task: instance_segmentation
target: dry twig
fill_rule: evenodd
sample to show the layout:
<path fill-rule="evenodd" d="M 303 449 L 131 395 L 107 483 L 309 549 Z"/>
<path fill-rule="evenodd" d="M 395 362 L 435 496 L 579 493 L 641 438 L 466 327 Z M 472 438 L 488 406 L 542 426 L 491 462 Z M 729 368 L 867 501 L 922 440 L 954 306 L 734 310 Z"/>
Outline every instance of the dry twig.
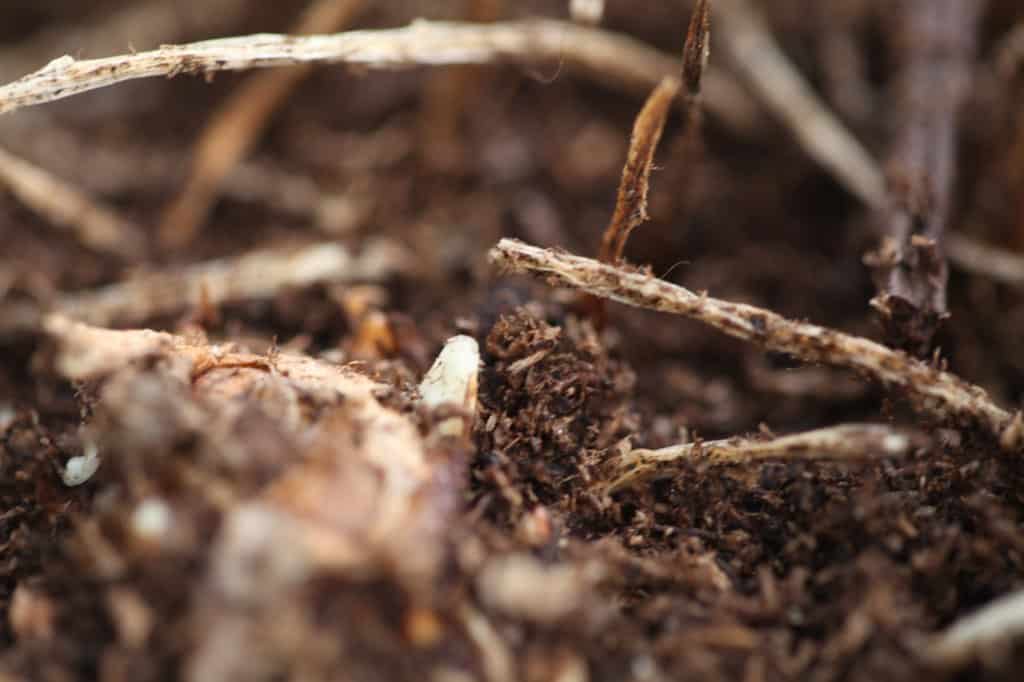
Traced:
<path fill-rule="evenodd" d="M 691 16 L 684 45 L 682 74 L 689 96 L 694 97 L 700 96 L 703 77 L 708 65 L 711 46 L 711 0 L 698 0 Z"/>
<path fill-rule="evenodd" d="M 830 172 L 847 190 L 870 206 L 881 206 L 885 195 L 884 180 L 872 157 L 820 100 L 800 73 L 785 55 L 754 8 L 745 0 L 715 0 L 721 27 L 717 34 L 724 49 L 755 93 L 788 127 L 808 154 Z"/>
<path fill-rule="evenodd" d="M 555 62 L 577 68 L 590 78 L 617 88 L 645 94 L 666 76 L 680 73 L 679 61 L 631 38 L 595 28 L 553 20 L 529 20 L 486 24 L 418 21 L 404 28 L 356 31 L 324 36 L 296 37 L 266 34 L 220 39 L 184 45 L 169 45 L 156 50 L 101 59 L 77 61 L 68 55 L 54 60 L 42 69 L 0 88 L 0 114 L 48 102 L 133 79 L 315 63 L 341 63 L 380 69 L 397 69 L 420 65 L 486 64 L 506 62 L 533 65 Z M 710 72 L 703 87 L 707 108 L 735 127 L 748 131 L 757 119 L 748 97 L 727 78 Z"/>
<path fill-rule="evenodd" d="M 167 185 L 184 182 L 182 169 L 188 165 L 187 153 L 170 146 L 110 144 L 89 140 L 53 123 L 39 124 L 39 117 L 32 117 L 35 124 L 0 126 L 0 142 L 18 155 L 66 179 L 87 192 L 99 196 L 121 196 L 141 192 L 163 192 Z M 222 196 L 238 201 L 263 205 L 273 210 L 302 218 L 333 237 L 350 231 L 372 211 L 376 194 L 362 190 L 363 181 L 352 182 L 340 191 L 318 181 L 309 174 L 293 172 L 267 159 L 250 159 L 239 162 L 224 179 L 220 188 Z M 336 163 L 344 170 L 365 179 L 368 165 L 393 163 L 407 152 L 409 145 L 407 135 L 386 127 L 370 134 L 340 136 L 321 148 L 322 153 L 329 154 L 325 147 L 345 147 L 350 154 Z"/>
<path fill-rule="evenodd" d="M 955 177 L 958 112 L 967 93 L 978 18 L 983 4 L 972 0 L 902 0 L 891 5 L 895 20 L 891 36 L 902 64 L 894 79 L 892 117 L 898 129 L 890 152 L 888 201 L 880 211 L 882 239 L 880 247 L 864 259 L 873 269 L 878 293 L 871 303 L 878 312 L 890 344 L 923 356 L 929 352 L 931 339 L 941 321 L 947 317 L 946 292 L 948 269 L 942 246 Z"/>
<path fill-rule="evenodd" d="M 936 666 L 955 667 L 965 664 L 992 646 L 1006 643 L 1024 634 L 1024 591 L 1017 591 L 1001 597 L 979 610 L 956 621 L 940 634 L 924 651 L 924 658 Z"/>
<path fill-rule="evenodd" d="M 108 207 L 103 206 L 74 187 L 41 169 L 5 151 L 0 148 L 0 184 L 7 187 L 20 201 L 55 225 L 71 230 L 79 241 L 92 249 L 117 256 L 126 260 L 138 257 L 145 249 L 145 241 L 140 228 Z"/>
<path fill-rule="evenodd" d="M 374 241 L 355 255 L 338 243 L 326 242 L 301 247 L 257 250 L 233 258 L 204 262 L 177 269 L 145 274 L 91 291 L 63 294 L 49 309 L 95 325 L 136 324 L 163 315 L 173 314 L 201 304 L 214 307 L 234 301 L 266 299 L 289 287 L 360 281 L 377 281 L 412 267 L 410 255 L 392 242 Z M 38 321 L 38 312 L 7 309 L 0 316 L 0 331 L 35 328 Z"/>
<path fill-rule="evenodd" d="M 914 443 L 910 434 L 883 424 L 845 424 L 776 438 L 764 439 L 737 437 L 714 441 L 686 443 L 653 450 L 635 449 L 624 453 L 613 463 L 618 477 L 608 484 L 607 492 L 611 493 L 649 479 L 670 464 L 688 461 L 717 465 L 740 464 L 769 459 L 825 459 L 848 460 L 875 457 L 893 457 L 907 454 Z"/>
<path fill-rule="evenodd" d="M 5 80 L 18 77 L 36 68 L 57 52 L 96 55 L 115 53 L 131 45 L 136 49 L 148 49 L 166 41 L 194 38 L 227 31 L 248 10 L 248 3 L 243 0 L 179 0 L 171 4 L 163 0 L 150 0 L 145 2 L 131 2 L 118 11 L 100 11 L 92 21 L 71 27 L 61 26 L 42 30 L 23 42 L 0 50 L 0 78 Z"/>
<path fill-rule="evenodd" d="M 977 425 L 1000 440 L 1007 449 L 1016 449 L 1021 445 L 1020 420 L 994 403 L 983 389 L 900 352 L 869 340 L 811 324 L 790 320 L 766 309 L 712 298 L 654 278 L 648 273 L 611 266 L 562 252 L 544 249 L 504 238 L 490 253 L 491 263 L 508 272 L 530 272 L 546 277 L 549 282 L 566 286 L 628 305 L 684 315 L 705 323 L 731 336 L 751 342 L 767 350 L 789 354 L 805 362 L 827 364 L 852 369 L 889 387 L 900 389 L 910 400 L 911 406 L 920 413 L 940 421 Z"/>
<path fill-rule="evenodd" d="M 688 92 L 685 118 L 695 121 L 696 99 L 700 94 L 702 79 L 707 66 L 710 47 L 710 3 L 702 0 L 693 11 L 684 45 L 682 65 L 682 80 L 675 77 L 665 77 L 651 94 L 635 120 L 619 186 L 613 215 L 603 234 L 598 258 L 601 262 L 615 264 L 622 261 L 625 246 L 633 230 L 649 218 L 647 207 L 650 177 L 654 158 L 672 103 L 677 97 L 684 83 Z M 587 307 L 591 309 L 598 326 L 603 322 L 604 310 L 601 301 L 588 298 Z"/>
<path fill-rule="evenodd" d="M 947 255 L 951 263 L 964 271 L 990 278 L 1001 283 L 1019 287 L 1024 285 L 1024 256 L 1004 249 L 987 245 L 965 235 L 957 233 L 951 233 L 946 236 L 945 245 Z"/>
<path fill-rule="evenodd" d="M 214 113 L 196 143 L 191 171 L 185 188 L 165 212 L 157 232 L 163 246 L 180 247 L 188 243 L 208 215 L 227 176 L 252 147 L 268 124 L 272 115 L 295 89 L 313 70 L 311 63 L 291 68 L 264 72 L 250 77 Z M 334 32 L 346 26 L 365 5 L 365 0 L 317 0 L 304 14 L 292 31 L 296 35 Z"/>

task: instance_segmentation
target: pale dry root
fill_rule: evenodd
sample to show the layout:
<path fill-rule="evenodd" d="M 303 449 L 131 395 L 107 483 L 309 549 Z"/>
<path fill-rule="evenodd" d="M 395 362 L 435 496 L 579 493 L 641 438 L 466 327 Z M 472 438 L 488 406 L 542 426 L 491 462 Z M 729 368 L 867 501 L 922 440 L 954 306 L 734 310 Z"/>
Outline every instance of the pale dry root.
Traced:
<path fill-rule="evenodd" d="M 224 304 L 249 300 L 266 300 L 291 287 L 304 287 L 319 284 L 341 284 L 382 281 L 393 275 L 411 272 L 415 267 L 412 255 L 394 242 L 374 239 L 356 253 L 335 242 L 323 242 L 300 246 L 259 249 L 230 258 L 214 260 L 159 272 L 137 274 L 123 281 L 95 289 L 59 295 L 48 307 L 49 312 L 58 313 L 95 325 L 136 325 L 160 316 L 175 314 L 202 306 L 215 308 Z M 39 309 L 12 305 L 0 308 L 0 333 L 35 329 L 38 325 Z"/>
<path fill-rule="evenodd" d="M 885 179 L 873 158 L 814 92 L 812 87 L 785 54 L 752 4 L 747 0 L 714 0 L 715 15 L 721 26 L 716 35 L 723 50 L 745 78 L 752 91 L 792 132 L 803 149 L 827 170 L 852 194 L 871 207 L 881 207 L 885 198 Z"/>
<path fill-rule="evenodd" d="M 432 374 L 444 388 L 432 393 L 429 407 L 451 402 L 460 413 L 459 422 L 437 429 L 440 439 L 423 437 L 413 419 L 382 405 L 375 396 L 390 389 L 359 373 L 355 368 L 289 353 L 260 354 L 149 330 L 118 331 L 93 327 L 53 314 L 44 325 L 58 347 L 56 367 L 65 378 L 82 383 L 103 428 L 85 429 L 104 451 L 104 438 L 120 439 L 112 447 L 141 454 L 169 439 L 168 418 L 181 430 L 183 424 L 222 459 L 249 457 L 240 420 L 256 404 L 304 455 L 285 465 L 284 471 L 249 501 L 236 500 L 228 487 L 206 481 L 203 486 L 211 500 L 228 514 L 220 543 L 224 552 L 244 551 L 237 544 L 256 543 L 290 555 L 291 570 L 303 574 L 313 569 L 353 577 L 384 570 L 412 583 L 433 580 L 443 553 L 445 528 L 456 508 L 460 474 L 458 446 L 445 445 L 444 436 L 468 434 L 475 407 L 479 356 L 475 344 L 455 339 L 445 354 Z M 160 535 L 142 516 L 137 532 Z"/>
<path fill-rule="evenodd" d="M 753 306 L 716 299 L 658 279 L 646 272 L 611 266 L 560 251 L 543 249 L 510 239 L 503 239 L 490 252 L 491 263 L 506 272 L 530 273 L 543 277 L 551 284 L 568 287 L 627 305 L 683 315 L 700 321 L 728 335 L 751 342 L 767 350 L 784 353 L 808 363 L 822 363 L 853 370 L 905 395 L 915 411 L 938 422 L 977 426 L 1000 441 L 1005 449 L 1017 451 L 1023 443 L 1019 421 L 1014 414 L 996 405 L 983 389 L 926 363 L 867 339 L 815 325 L 787 319 L 771 311 Z"/>
<path fill-rule="evenodd" d="M 654 450 L 625 448 L 613 464 L 614 479 L 607 485 L 606 492 L 611 493 L 646 481 L 664 472 L 670 465 L 690 462 L 711 465 L 743 464 L 768 459 L 791 460 L 834 460 L 845 461 L 869 459 L 875 457 L 897 457 L 907 455 L 921 438 L 915 434 L 883 424 L 844 424 L 785 436 L 769 438 L 743 438 L 737 437 L 712 441 L 700 441 L 670 446 Z"/>
<path fill-rule="evenodd" d="M 145 251 L 145 240 L 141 228 L 128 219 L 77 188 L 46 171 L 0 148 L 0 185 L 8 190 L 27 207 L 57 227 L 70 231 L 78 241 L 89 248 L 127 260 L 140 257 Z"/>
<path fill-rule="evenodd" d="M 261 34 L 162 47 L 156 50 L 93 60 L 76 60 L 69 55 L 54 60 L 40 70 L 0 88 L 0 114 L 48 102 L 133 79 L 315 63 L 338 63 L 374 69 L 400 69 L 415 66 L 502 63 L 529 65 L 555 63 L 577 68 L 586 76 L 610 86 L 644 95 L 664 77 L 680 73 L 680 61 L 629 37 L 569 22 L 537 19 L 486 24 L 418 21 L 403 28 L 355 31 L 329 35 L 298 37 L 273 34 Z M 756 111 L 747 95 L 728 78 L 714 71 L 706 75 L 702 88 L 705 106 L 714 114 L 736 129 L 749 130 L 756 126 Z"/>
<path fill-rule="evenodd" d="M 979 610 L 957 620 L 931 640 L 922 652 L 924 660 L 937 667 L 954 668 L 963 666 L 976 658 L 984 658 L 990 651 L 1007 646 L 1014 640 L 1024 636 L 1024 591 L 1018 591 L 1000 597 Z"/>
<path fill-rule="evenodd" d="M 151 49 L 166 40 L 181 40 L 228 31 L 249 9 L 247 0 L 178 0 L 171 4 L 164 0 L 138 0 L 119 9 L 96 12 L 86 22 L 70 26 L 62 25 L 44 29 L 34 33 L 25 41 L 0 49 L 0 78 L 7 79 L 16 78 L 37 68 L 56 53 L 65 52 L 93 56 L 116 53 L 131 45 L 137 50 Z"/>

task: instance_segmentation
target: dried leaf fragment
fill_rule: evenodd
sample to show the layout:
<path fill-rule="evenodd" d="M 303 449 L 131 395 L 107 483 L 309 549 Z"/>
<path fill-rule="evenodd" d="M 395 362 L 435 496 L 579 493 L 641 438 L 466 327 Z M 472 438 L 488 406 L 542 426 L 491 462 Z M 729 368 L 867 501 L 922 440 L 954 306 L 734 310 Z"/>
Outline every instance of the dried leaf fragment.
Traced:
<path fill-rule="evenodd" d="M 573 23 L 554 20 L 524 20 L 489 24 L 421 21 L 396 29 L 353 31 L 324 36 L 249 35 L 182 45 L 168 45 L 156 50 L 93 60 L 76 60 L 68 55 L 55 60 L 44 68 L 0 88 L 0 114 L 48 102 L 132 79 L 314 63 L 345 63 L 379 69 L 406 68 L 411 65 L 446 65 L 514 62 L 529 65 L 553 61 L 578 67 L 586 76 L 635 93 L 646 93 L 662 76 L 679 73 L 679 61 L 627 36 Z M 704 84 L 708 107 L 729 124 L 747 131 L 756 124 L 756 114 L 748 97 L 727 78 L 716 74 Z"/>
<path fill-rule="evenodd" d="M 272 299 L 286 289 L 321 284 L 347 284 L 360 281 L 379 281 L 413 268 L 413 260 L 409 253 L 392 241 L 377 240 L 369 243 L 356 253 L 335 242 L 322 242 L 299 246 L 257 249 L 230 258 L 216 259 L 180 267 L 137 274 L 122 281 L 94 289 L 61 294 L 50 304 L 49 311 L 95 325 L 138 325 L 156 317 L 178 313 L 196 307 L 211 311 L 224 304 L 243 301 Z M 17 315 L 17 309 L 0 309 L 0 331 L 18 330 L 26 326 L 38 326 L 39 312 Z"/>

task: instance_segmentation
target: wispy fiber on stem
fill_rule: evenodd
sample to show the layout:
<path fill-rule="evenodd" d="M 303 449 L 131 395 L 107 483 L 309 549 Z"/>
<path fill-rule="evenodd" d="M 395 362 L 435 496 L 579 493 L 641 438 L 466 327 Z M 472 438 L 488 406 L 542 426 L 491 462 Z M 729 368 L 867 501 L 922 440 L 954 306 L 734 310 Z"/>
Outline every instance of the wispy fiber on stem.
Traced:
<path fill-rule="evenodd" d="M 957 620 L 935 637 L 921 652 L 926 661 L 937 667 L 954 668 L 965 664 L 994 645 L 1005 644 L 1024 634 L 1024 591 L 1019 590 L 1000 597 L 982 608 Z"/>
<path fill-rule="evenodd" d="M 179 314 L 193 307 L 203 305 L 216 307 L 231 302 L 272 298 L 288 288 L 359 281 L 378 281 L 412 268 L 412 257 L 395 243 L 380 240 L 369 243 L 356 254 L 336 242 L 316 243 L 298 247 L 264 248 L 228 258 L 197 263 L 182 267 L 138 274 L 122 281 L 94 289 L 61 294 L 44 309 L 22 303 L 0 304 L 0 334 L 36 329 L 42 312 L 57 312 L 77 320 L 97 325 L 137 325 L 163 315 Z"/>

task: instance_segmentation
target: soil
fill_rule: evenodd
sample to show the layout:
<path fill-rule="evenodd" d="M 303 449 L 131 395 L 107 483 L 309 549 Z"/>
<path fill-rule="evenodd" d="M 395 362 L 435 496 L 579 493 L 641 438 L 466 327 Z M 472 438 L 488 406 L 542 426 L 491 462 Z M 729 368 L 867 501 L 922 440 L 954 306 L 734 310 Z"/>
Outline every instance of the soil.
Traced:
<path fill-rule="evenodd" d="M 1 144 L 153 229 L 153 248 L 143 261 L 126 263 L 83 246 L 5 193 L 0 193 L 0 304 L 36 302 L 122 280 L 136 267 L 169 268 L 264 248 L 332 238 L 355 249 L 372 237 L 391 240 L 417 253 L 417 269 L 372 286 L 387 324 L 386 341 L 371 344 L 336 286 L 291 287 L 272 297 L 137 321 L 131 326 L 201 334 L 214 341 L 360 361 L 359 370 L 394 388 L 379 400 L 427 433 L 439 417 L 417 409 L 414 388 L 448 337 L 465 332 L 481 343 L 480 401 L 471 440 L 431 451 L 446 477 L 435 502 L 445 526 L 403 531 L 404 552 L 438 558 L 431 571 L 403 570 L 401 554 L 354 572 L 312 571 L 299 582 L 288 578 L 289 537 L 268 531 L 250 545 L 235 537 L 248 507 L 314 454 L 267 411 L 255 406 L 233 417 L 163 381 L 158 363 L 132 365 L 131 400 L 96 405 L 101 389 L 60 378 L 51 341 L 32 328 L 0 335 L 0 678 L 48 680 L 277 679 L 584 680 L 1012 680 L 1024 669 L 1024 644 L 1007 642 L 958 667 L 930 667 L 922 654 L 934 632 L 1024 584 L 1024 462 L 979 433 L 924 421 L 883 389 L 838 369 L 806 366 L 723 336 L 693 321 L 609 304 L 602 329 L 580 314 L 577 296 L 525 278 L 502 278 L 487 265 L 487 251 L 505 235 L 594 257 L 613 207 L 632 120 L 643 102 L 553 64 L 537 71 L 505 66 L 361 73 L 318 67 L 280 109 L 247 163 L 361 208 L 342 226 L 316 219 L 319 207 L 283 207 L 265 196 L 225 195 L 191 244 L 172 251 L 154 247 L 157 219 L 187 178 L 188 149 L 216 106 L 246 77 L 143 79 L 0 118 Z M 765 111 L 742 133 L 706 114 L 696 137 L 682 134 L 681 116 L 669 118 L 651 182 L 651 219 L 632 235 L 625 257 L 669 281 L 871 338 L 884 338 L 869 303 L 875 288 L 861 257 L 877 244 L 871 217 Z M 1019 210 L 1024 75 L 1002 75 L 993 67 L 1001 40 L 1024 16 L 1018 2 L 988 2 L 958 135 L 959 161 L 950 228 L 1012 251 L 1024 245 L 1024 215 Z M 890 136 L 885 11 L 858 0 L 827 4 L 769 0 L 760 4 L 782 46 L 858 138 L 881 159 Z M 927 430 L 932 439 L 908 457 L 849 462 L 772 461 L 722 467 L 686 460 L 644 484 L 604 496 L 608 461 L 620 447 L 662 447 L 688 438 L 785 433 L 862 420 Z M 935 340 L 936 360 L 1013 408 L 1024 394 L 1023 290 L 953 268 L 948 287 L 949 315 Z M 608 1 L 602 24 L 678 54 L 691 4 Z M 16 3 L 0 36 L 0 50 L 103 18 L 131 4 L 109 0 L 91 12 L 57 3 Z M 465 17 L 461 3 L 372 2 L 359 27 L 397 26 L 415 17 Z M 84 448 L 82 423 L 104 435 L 101 468 L 84 486 L 66 487 L 59 473 Z M 305 3 L 289 0 L 239 18 L 225 34 L 286 30 Z M 129 530 L 141 505 L 156 498 L 173 520 L 169 540 L 141 542 Z M 566 2 L 498 3 L 502 17 L 566 15 Z M 134 432 L 127 415 L 137 408 L 159 415 L 159 436 Z M 461 102 L 451 111 L 434 111 L 453 83 Z M 868 102 L 846 96 L 859 68 Z M 837 65 L 836 34 L 852 48 Z"/>

